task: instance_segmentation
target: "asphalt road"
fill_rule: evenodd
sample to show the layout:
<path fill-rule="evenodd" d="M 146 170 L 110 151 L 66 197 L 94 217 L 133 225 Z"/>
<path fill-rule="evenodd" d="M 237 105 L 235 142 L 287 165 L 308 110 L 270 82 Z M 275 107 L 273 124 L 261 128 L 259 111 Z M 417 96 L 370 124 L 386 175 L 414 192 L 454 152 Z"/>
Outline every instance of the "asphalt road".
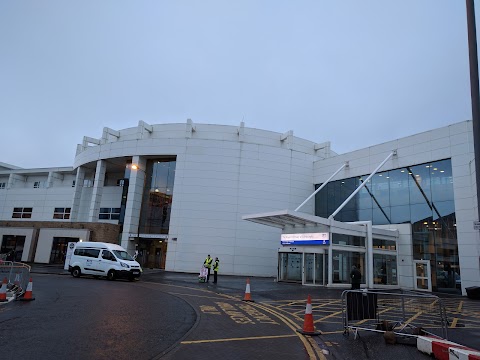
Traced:
<path fill-rule="evenodd" d="M 83 278 L 76 279 L 69 276 L 35 274 L 33 286 L 34 301 L 28 302 L 16 301 L 0 306 L 0 359 L 150 359 L 161 355 L 181 339 L 194 324 L 197 318 L 195 310 L 179 297 L 160 291 L 154 286 L 139 286 L 142 282 L 132 283 L 125 281 L 108 281 L 103 279 Z"/>
<path fill-rule="evenodd" d="M 253 303 L 242 302 L 246 279 L 242 277 L 221 277 L 218 285 L 199 283 L 196 274 L 160 272 L 146 272 L 138 282 L 97 280 L 92 278 L 74 278 L 60 270 L 65 275 L 58 275 L 59 269 L 34 269 L 33 277 L 35 302 L 14 301 L 7 304 L 0 304 L 0 359 L 26 358 L 31 359 L 153 359 L 172 360 L 216 358 L 226 358 L 230 360 L 282 359 L 334 359 L 357 360 L 428 359 L 413 346 L 386 344 L 381 333 L 363 332 L 358 339 L 343 336 L 341 290 L 307 287 L 296 284 L 276 283 L 270 278 L 250 278 Z M 463 298 L 446 299 L 453 327 L 460 324 L 449 332 L 459 344 L 479 337 L 477 316 L 480 304 Z M 305 298 L 312 296 L 315 327 L 323 333 L 318 337 L 306 337 L 295 331 L 302 328 L 305 310 Z M 52 271 L 58 274 L 38 273 L 43 271 Z"/>

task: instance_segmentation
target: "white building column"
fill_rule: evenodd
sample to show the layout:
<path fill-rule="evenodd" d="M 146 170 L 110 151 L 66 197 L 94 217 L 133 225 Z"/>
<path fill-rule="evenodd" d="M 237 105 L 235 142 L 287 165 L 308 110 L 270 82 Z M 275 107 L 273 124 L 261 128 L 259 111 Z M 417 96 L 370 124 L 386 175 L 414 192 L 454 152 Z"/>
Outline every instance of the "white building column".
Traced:
<path fill-rule="evenodd" d="M 98 220 L 101 201 L 105 179 L 106 168 L 106 164 L 105 160 L 98 160 L 96 168 L 94 184 L 92 196 L 90 204 L 90 208 L 88 218 L 88 222 L 97 222 Z"/>
<path fill-rule="evenodd" d="M 9 177 L 7 185 L 7 189 L 10 189 L 14 187 L 14 185 L 17 181 L 20 182 L 26 182 L 26 177 L 21 175 L 15 174 L 13 174 L 13 173 L 9 175 Z"/>
<path fill-rule="evenodd" d="M 54 172 L 49 172 L 48 176 L 47 181 L 46 187 L 49 188 L 53 186 L 54 179 L 55 180 L 63 180 L 64 177 L 63 174 L 61 174 Z"/>
<path fill-rule="evenodd" d="M 135 252 L 135 242 L 130 240 L 129 239 L 129 234 L 135 234 L 135 238 L 138 234 L 143 192 L 145 186 L 146 172 L 145 174 L 147 160 L 140 156 L 132 156 L 132 167 L 135 165 L 136 169 L 132 168 L 131 170 L 130 174 L 129 185 L 125 213 L 122 237 L 121 238 L 121 246 L 123 247 L 131 253 Z"/>
<path fill-rule="evenodd" d="M 78 221 L 79 215 L 81 197 L 84 183 L 85 175 L 85 168 L 81 166 L 77 168 L 77 170 L 75 182 L 75 190 L 73 196 L 71 210 L 71 216 L 70 218 L 72 222 Z"/>

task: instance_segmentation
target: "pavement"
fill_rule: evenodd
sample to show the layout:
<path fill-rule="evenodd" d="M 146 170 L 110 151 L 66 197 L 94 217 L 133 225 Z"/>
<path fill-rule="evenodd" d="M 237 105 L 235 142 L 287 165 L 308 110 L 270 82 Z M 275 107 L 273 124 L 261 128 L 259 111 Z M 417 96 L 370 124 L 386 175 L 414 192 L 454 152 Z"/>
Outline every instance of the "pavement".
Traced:
<path fill-rule="evenodd" d="M 141 279 L 135 285 L 144 286 L 154 283 L 163 285 L 166 291 L 187 301 L 198 314 L 197 322 L 177 345 L 162 355 L 161 359 L 199 358 L 200 354 L 222 356 L 232 359 L 299 358 L 298 354 L 307 359 L 372 359 L 385 360 L 393 358 L 412 359 L 428 359 L 412 345 L 390 345 L 385 342 L 382 333 L 371 331 L 359 331 L 357 338 L 352 331 L 344 335 L 341 298 L 343 290 L 320 287 L 310 287 L 297 284 L 277 282 L 274 278 L 249 277 L 252 302 L 242 302 L 246 294 L 246 277 L 219 275 L 218 284 L 198 282 L 198 274 L 169 272 L 157 269 L 144 269 Z M 480 301 L 458 296 L 436 293 L 445 306 L 448 320 L 448 340 L 475 349 L 480 350 Z M 427 331 L 439 334 L 440 328 L 427 310 L 418 307 L 415 314 L 409 318 L 408 323 L 423 327 Z M 311 295 L 315 330 L 319 332 L 320 336 L 302 336 L 295 330 L 302 330 L 305 318 L 306 298 Z M 70 275 L 68 271 L 57 265 L 32 264 L 31 272 L 41 274 Z M 394 306 L 384 308 L 381 312 L 395 311 Z M 359 326 L 369 328 L 365 322 L 359 321 Z M 405 343 L 407 338 L 398 338 Z"/>

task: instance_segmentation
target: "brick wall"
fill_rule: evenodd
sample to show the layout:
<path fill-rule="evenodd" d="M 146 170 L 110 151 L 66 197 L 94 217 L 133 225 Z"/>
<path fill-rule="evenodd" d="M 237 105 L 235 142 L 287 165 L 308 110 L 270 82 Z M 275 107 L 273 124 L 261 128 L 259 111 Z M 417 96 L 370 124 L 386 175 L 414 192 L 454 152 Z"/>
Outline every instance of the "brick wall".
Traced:
<path fill-rule="evenodd" d="M 29 228 L 33 228 L 37 230 L 49 228 L 54 228 L 59 229 L 63 228 L 70 229 L 86 229 L 90 230 L 90 239 L 85 240 L 91 241 L 115 243 L 119 242 L 120 225 L 116 224 L 83 222 L 67 222 L 45 221 L 0 221 L 0 228 L 6 228 L 11 227 L 20 228 L 24 227 Z"/>

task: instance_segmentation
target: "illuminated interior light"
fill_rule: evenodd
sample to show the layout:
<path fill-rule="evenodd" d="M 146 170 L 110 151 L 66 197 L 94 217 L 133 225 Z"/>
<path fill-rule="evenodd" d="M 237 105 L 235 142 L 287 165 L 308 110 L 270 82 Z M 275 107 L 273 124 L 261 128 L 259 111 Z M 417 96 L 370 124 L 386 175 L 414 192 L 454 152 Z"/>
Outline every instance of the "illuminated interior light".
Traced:
<path fill-rule="evenodd" d="M 439 169 L 437 168 L 433 168 L 434 171 L 437 171 Z"/>
<path fill-rule="evenodd" d="M 442 173 L 444 173 L 444 170 L 439 171 Z"/>
<path fill-rule="evenodd" d="M 406 170 L 401 170 L 401 173 L 404 173 L 405 171 Z"/>
<path fill-rule="evenodd" d="M 384 175 L 380 174 L 379 174 L 380 177 Z"/>
<path fill-rule="evenodd" d="M 429 223 L 425 221 L 423 224 L 427 225 Z"/>

